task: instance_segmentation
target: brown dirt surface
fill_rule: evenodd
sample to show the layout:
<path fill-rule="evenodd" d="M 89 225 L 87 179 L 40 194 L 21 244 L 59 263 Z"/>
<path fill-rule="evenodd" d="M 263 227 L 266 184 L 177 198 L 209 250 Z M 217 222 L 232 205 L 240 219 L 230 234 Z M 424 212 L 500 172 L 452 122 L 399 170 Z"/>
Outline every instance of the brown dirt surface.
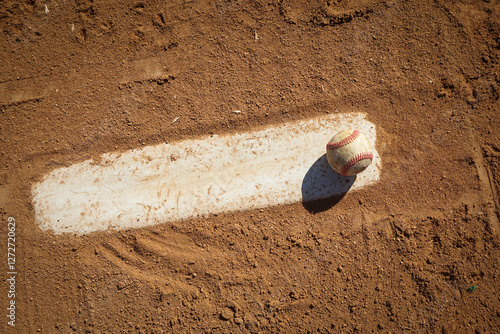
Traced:
<path fill-rule="evenodd" d="M 0 179 L 1 241 L 0 333 L 496 333 L 500 332 L 500 227 L 499 220 L 500 158 L 500 0 L 331 0 L 105 1 L 5 0 L 0 3 Z M 238 132 L 334 112 L 344 113 L 361 110 L 378 129 L 377 146 L 382 161 L 381 178 L 377 184 L 349 193 L 333 206 L 322 203 L 299 203 L 246 212 L 229 213 L 132 230 L 96 232 L 87 235 L 57 234 L 40 230 L 35 223 L 30 188 L 49 171 L 110 152 L 207 135 Z M 9 216 L 16 220 L 16 327 L 8 326 L 7 241 Z"/>

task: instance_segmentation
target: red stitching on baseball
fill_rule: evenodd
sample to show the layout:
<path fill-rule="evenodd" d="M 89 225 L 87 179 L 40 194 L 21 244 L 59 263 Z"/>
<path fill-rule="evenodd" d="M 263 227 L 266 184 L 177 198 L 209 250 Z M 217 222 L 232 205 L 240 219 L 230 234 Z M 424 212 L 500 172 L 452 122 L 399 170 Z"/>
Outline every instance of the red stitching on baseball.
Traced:
<path fill-rule="evenodd" d="M 362 153 L 358 154 L 349 160 L 343 167 L 340 172 L 341 175 L 346 176 L 350 168 L 352 167 L 358 162 L 364 159 L 368 159 L 373 160 L 373 153 L 369 152 L 364 152 L 366 153 Z"/>
<path fill-rule="evenodd" d="M 340 141 L 332 143 L 328 143 L 327 145 L 327 149 L 335 149 L 346 145 L 352 142 L 357 138 L 358 138 L 361 133 L 360 131 L 356 130 L 355 129 L 352 133 L 352 134 Z"/>

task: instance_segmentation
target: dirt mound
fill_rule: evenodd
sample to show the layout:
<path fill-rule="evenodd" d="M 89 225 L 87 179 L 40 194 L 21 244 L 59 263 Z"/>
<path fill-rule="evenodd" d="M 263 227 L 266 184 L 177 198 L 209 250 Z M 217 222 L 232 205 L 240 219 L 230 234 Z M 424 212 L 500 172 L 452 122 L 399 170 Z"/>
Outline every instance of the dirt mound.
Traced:
<path fill-rule="evenodd" d="M 4 274 L 15 271 L 15 285 L 2 284 L 0 303 L 5 312 L 0 327 L 14 333 L 340 333 L 394 332 L 495 333 L 500 331 L 499 223 L 500 155 L 500 17 L 498 1 L 397 1 L 276 1 L 268 0 L 214 1 L 70 1 L 6 0 L 0 8 L 0 53 L 3 64 L 0 68 L 0 208 L 2 213 L 3 253 L 16 260 L 11 265 L 4 255 L 1 267 Z M 379 183 L 325 202 L 299 203 L 242 212 L 222 214 L 125 231 L 112 230 L 85 235 L 55 234 L 40 230 L 35 223 L 31 188 L 52 170 L 113 152 L 121 152 L 146 146 L 215 134 L 236 133 L 332 113 L 354 112 L 364 112 L 377 129 L 377 147 L 382 163 Z M 8 249 L 9 217 L 15 220 L 15 253 Z M 15 302 L 15 321 L 6 317 L 11 302 Z"/>

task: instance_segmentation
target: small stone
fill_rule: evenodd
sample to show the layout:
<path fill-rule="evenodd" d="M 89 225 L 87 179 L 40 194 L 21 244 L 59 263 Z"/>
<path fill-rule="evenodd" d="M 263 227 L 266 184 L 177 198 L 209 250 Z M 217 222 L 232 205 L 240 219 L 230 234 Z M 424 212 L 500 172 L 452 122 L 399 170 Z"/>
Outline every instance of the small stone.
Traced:
<path fill-rule="evenodd" d="M 237 324 L 241 324 L 243 323 L 243 319 L 240 317 L 236 317 L 234 320 L 235 323 Z"/>
<path fill-rule="evenodd" d="M 227 309 L 228 308 L 234 312 L 236 313 L 240 311 L 241 309 L 241 308 L 238 303 L 237 303 L 234 301 L 228 301 L 227 305 Z"/>
<path fill-rule="evenodd" d="M 232 319 L 234 314 L 232 310 L 227 307 L 225 307 L 221 313 L 220 317 L 221 319 L 226 321 Z"/>

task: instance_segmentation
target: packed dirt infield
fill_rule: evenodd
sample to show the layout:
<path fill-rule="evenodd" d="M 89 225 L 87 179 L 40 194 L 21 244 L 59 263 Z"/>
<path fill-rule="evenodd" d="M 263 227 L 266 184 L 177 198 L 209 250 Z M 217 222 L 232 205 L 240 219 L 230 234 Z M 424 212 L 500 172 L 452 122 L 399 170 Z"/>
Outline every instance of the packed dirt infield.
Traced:
<path fill-rule="evenodd" d="M 314 0 L 124 1 L 80 0 L 70 1 L 6 0 L 0 3 L 0 180 L 1 240 L 0 333 L 496 333 L 500 332 L 500 219 L 500 0 L 394 0 L 326 1 Z M 324 116 L 363 113 L 377 128 L 376 148 L 380 157 L 380 179 L 374 184 L 326 199 L 209 215 L 126 230 L 111 229 L 83 235 L 42 230 L 36 223 L 32 189 L 52 171 L 93 159 L 98 164 L 103 154 L 121 153 L 150 146 L 213 136 L 232 135 Z"/>

